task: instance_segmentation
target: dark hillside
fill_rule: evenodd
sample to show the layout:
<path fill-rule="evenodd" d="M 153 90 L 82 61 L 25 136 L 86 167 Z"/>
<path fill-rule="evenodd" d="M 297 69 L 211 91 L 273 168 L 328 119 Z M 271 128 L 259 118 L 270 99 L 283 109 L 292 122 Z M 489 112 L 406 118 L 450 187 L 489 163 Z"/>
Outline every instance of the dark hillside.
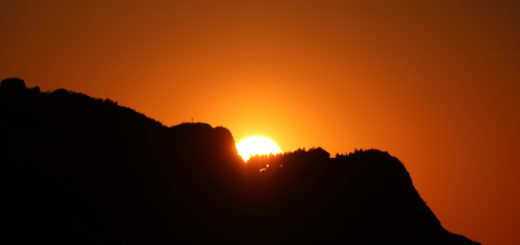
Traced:
<path fill-rule="evenodd" d="M 231 243 L 326 243 L 372 244 L 379 243 L 424 244 L 475 244 L 464 237 L 447 232 L 417 193 L 407 171 L 398 159 L 378 150 L 357 151 L 348 155 L 339 155 L 332 159 L 324 149 L 300 150 L 279 155 L 255 157 L 245 164 L 237 153 L 231 131 L 221 127 L 214 128 L 204 123 L 187 123 L 169 127 L 110 100 L 95 99 L 82 94 L 59 89 L 53 92 L 40 92 L 38 88 L 27 88 L 21 79 L 6 79 L 0 85 L 0 159 L 4 189 L 5 214 L 2 219 L 7 229 L 3 238 L 11 244 L 47 243 L 56 244 L 158 244 L 226 242 Z"/>

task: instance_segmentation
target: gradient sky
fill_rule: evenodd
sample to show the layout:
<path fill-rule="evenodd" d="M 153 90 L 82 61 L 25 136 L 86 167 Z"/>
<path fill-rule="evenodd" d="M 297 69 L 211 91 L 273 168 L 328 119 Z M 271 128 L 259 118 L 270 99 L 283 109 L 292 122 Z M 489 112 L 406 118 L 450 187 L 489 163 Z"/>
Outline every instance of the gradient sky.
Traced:
<path fill-rule="evenodd" d="M 520 1 L 422 1 L 216 1 L 116 1 L 0 0 L 0 78 L 17 77 L 25 79 L 28 86 L 39 86 L 45 91 L 63 88 L 117 101 L 168 125 L 194 120 L 229 127 L 237 141 L 252 135 L 262 135 L 274 139 L 284 151 L 321 146 L 332 154 L 350 152 L 357 148 L 378 148 L 398 157 L 407 167 L 420 194 L 448 230 L 487 244 L 520 244 L 520 163 L 518 156 L 520 146 Z"/>

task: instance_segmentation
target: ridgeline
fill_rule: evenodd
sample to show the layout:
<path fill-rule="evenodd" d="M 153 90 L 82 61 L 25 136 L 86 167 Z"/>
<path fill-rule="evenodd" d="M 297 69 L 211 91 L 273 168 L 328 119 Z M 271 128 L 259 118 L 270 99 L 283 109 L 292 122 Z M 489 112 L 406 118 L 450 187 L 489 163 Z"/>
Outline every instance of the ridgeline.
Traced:
<path fill-rule="evenodd" d="M 398 159 L 378 150 L 362 150 L 331 158 L 328 152 L 320 148 L 296 151 L 273 156 L 253 157 L 246 165 L 237 153 L 231 132 L 223 127 L 214 128 L 205 123 L 187 123 L 169 127 L 110 100 L 95 99 L 83 94 L 60 89 L 52 92 L 40 92 L 39 87 L 27 88 L 23 80 L 13 78 L 2 81 L 0 88 L 0 161 L 3 167 L 5 215 L 2 219 L 7 228 L 3 239 L 11 244 L 46 243 L 59 244 L 202 244 L 222 242 L 236 244 L 295 243 L 396 244 L 479 244 L 461 236 L 446 231 L 415 190 L 408 172 Z"/>

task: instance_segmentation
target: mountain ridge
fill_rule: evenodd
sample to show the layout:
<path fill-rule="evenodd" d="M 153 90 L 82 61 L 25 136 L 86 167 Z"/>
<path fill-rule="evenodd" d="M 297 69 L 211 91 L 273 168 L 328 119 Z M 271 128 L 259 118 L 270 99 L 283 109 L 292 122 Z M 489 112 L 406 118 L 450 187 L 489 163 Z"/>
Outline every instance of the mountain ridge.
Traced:
<path fill-rule="evenodd" d="M 27 88 L 22 79 L 5 79 L 0 86 L 0 123 L 3 133 L 1 158 L 6 168 L 11 215 L 6 220 L 12 223 L 11 235 L 17 237 L 20 243 L 41 240 L 63 243 L 162 243 L 204 243 L 210 241 L 224 241 L 232 243 L 294 242 L 315 243 L 343 241 L 355 244 L 369 244 L 385 242 L 397 242 L 405 244 L 477 244 L 466 238 L 446 231 L 417 192 L 405 167 L 397 158 L 375 149 L 359 151 L 330 158 L 330 154 L 321 148 L 296 151 L 273 156 L 256 156 L 245 164 L 236 151 L 234 138 L 228 129 L 203 123 L 186 123 L 169 127 L 129 108 L 119 106 L 114 101 L 97 99 L 62 89 L 47 93 L 40 92 L 39 88 Z"/>

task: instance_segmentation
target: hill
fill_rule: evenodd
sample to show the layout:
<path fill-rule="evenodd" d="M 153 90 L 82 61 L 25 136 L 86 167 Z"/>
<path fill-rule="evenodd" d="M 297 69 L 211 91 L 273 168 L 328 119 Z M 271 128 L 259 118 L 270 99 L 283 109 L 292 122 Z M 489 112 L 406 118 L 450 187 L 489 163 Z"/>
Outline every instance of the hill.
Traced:
<path fill-rule="evenodd" d="M 363 150 L 332 158 L 321 148 L 291 152 L 279 155 L 254 157 L 246 165 L 237 153 L 231 131 L 221 127 L 214 128 L 205 123 L 187 123 L 169 127 L 110 100 L 95 99 L 82 94 L 61 89 L 51 92 L 40 92 L 39 88 L 27 88 L 21 79 L 5 79 L 0 85 L 0 125 L 1 131 L 0 158 L 3 168 L 5 215 L 6 239 L 18 244 L 41 242 L 59 244 L 162 244 L 224 242 L 229 243 L 333 243 L 364 244 L 387 243 L 414 244 L 478 244 L 464 237 L 446 231 L 416 191 L 407 170 L 398 159 L 378 150 Z"/>

